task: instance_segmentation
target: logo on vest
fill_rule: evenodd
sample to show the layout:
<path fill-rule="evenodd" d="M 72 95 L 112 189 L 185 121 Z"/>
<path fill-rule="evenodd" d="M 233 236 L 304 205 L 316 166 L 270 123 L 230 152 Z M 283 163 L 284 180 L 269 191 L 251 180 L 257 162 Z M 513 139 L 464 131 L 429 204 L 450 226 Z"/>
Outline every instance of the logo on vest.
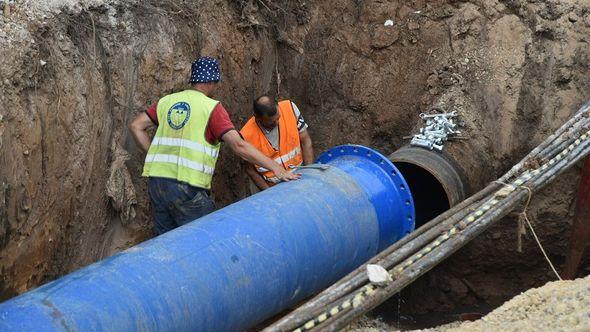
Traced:
<path fill-rule="evenodd" d="M 169 110 L 167 114 L 167 121 L 170 127 L 176 130 L 178 130 L 184 127 L 188 121 L 190 117 L 190 107 L 188 103 L 184 102 L 178 102 L 173 105 Z"/>

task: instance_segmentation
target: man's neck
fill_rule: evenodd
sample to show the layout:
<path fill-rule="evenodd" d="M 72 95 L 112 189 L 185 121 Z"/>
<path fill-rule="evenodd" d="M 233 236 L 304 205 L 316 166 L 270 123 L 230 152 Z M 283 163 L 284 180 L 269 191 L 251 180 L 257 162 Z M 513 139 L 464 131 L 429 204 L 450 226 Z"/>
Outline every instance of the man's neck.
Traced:
<path fill-rule="evenodd" d="M 263 131 L 268 132 L 272 131 L 272 130 L 277 127 L 275 127 L 269 128 L 263 125 L 261 122 L 256 119 L 255 120 L 258 125 Z"/>
<path fill-rule="evenodd" d="M 209 96 L 209 94 L 206 88 L 205 88 L 197 85 L 193 85 L 192 88 L 194 90 L 202 93 L 206 96 Z"/>

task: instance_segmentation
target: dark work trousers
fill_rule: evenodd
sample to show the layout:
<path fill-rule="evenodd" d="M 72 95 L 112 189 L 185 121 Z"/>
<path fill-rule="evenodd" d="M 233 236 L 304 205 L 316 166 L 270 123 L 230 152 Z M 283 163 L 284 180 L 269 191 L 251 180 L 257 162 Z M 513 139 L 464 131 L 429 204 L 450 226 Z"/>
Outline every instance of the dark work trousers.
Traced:
<path fill-rule="evenodd" d="M 148 190 L 153 210 L 156 235 L 159 235 L 213 212 L 215 208 L 214 202 L 210 196 L 208 190 L 188 185 L 188 184 L 171 179 L 150 177 L 148 181 Z"/>

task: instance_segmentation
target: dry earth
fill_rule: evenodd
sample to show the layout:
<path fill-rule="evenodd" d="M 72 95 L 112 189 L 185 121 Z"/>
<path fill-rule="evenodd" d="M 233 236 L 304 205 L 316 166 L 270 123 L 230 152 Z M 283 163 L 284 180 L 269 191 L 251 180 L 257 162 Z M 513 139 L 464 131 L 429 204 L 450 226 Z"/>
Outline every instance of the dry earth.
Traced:
<path fill-rule="evenodd" d="M 539 288 L 531 289 L 513 298 L 481 319 L 471 322 L 456 322 L 430 329 L 418 330 L 425 332 L 476 332 L 499 331 L 512 332 L 531 331 L 590 331 L 590 276 L 572 281 L 560 281 L 550 282 Z M 384 331 L 398 331 L 394 326 L 389 326 L 381 321 L 364 318 L 348 327 L 349 331 L 377 332 Z"/>
<path fill-rule="evenodd" d="M 512 299 L 480 320 L 461 324 L 457 326 L 444 326 L 434 329 L 425 331 L 465 332 L 496 331 L 581 331 L 590 331 L 590 277 L 570 281 L 551 282 L 540 288 L 532 289 Z"/>

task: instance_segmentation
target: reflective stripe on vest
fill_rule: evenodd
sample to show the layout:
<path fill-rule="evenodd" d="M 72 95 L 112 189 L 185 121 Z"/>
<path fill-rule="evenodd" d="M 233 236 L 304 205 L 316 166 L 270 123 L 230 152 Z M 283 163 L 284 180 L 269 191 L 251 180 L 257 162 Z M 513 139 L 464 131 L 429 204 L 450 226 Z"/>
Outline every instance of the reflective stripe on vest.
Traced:
<path fill-rule="evenodd" d="M 173 155 L 159 154 L 150 154 L 146 161 L 147 162 L 158 162 L 176 164 L 189 168 L 193 170 L 201 172 L 212 175 L 214 173 L 214 169 L 208 166 L 177 156 Z"/>
<path fill-rule="evenodd" d="M 279 149 L 275 150 L 270 143 L 258 125 L 254 117 L 250 118 L 246 125 L 242 128 L 241 133 L 245 140 L 254 146 L 266 156 L 272 159 L 279 164 L 286 170 L 291 170 L 297 166 L 300 166 L 303 162 L 299 133 L 297 126 L 297 122 L 291 102 L 288 100 L 278 102 L 278 111 L 280 112 L 279 127 Z M 274 173 L 259 165 L 255 165 L 257 172 L 261 174 L 269 184 L 278 182 Z"/>
<path fill-rule="evenodd" d="M 275 159 L 274 159 L 276 163 L 282 164 L 287 162 L 294 158 L 299 154 L 301 154 L 301 147 L 299 146 L 294 149 L 288 153 Z M 265 168 L 261 167 L 257 167 L 257 171 L 261 173 L 270 171 Z M 290 165 L 293 166 L 288 168 L 294 168 L 301 165 L 301 163 L 300 163 L 296 165 Z"/>
<path fill-rule="evenodd" d="M 196 187 L 210 189 L 213 175 L 219 152 L 220 144 L 212 145 L 205 138 L 205 133 L 210 116 L 218 102 L 195 90 L 187 90 L 166 96 L 158 101 L 157 112 L 159 125 L 145 160 L 143 176 L 169 178 L 184 182 Z"/>
<path fill-rule="evenodd" d="M 217 158 L 220 151 L 203 145 L 199 143 L 184 139 L 163 137 L 155 137 L 152 142 L 152 144 L 156 144 L 169 146 L 184 147 L 197 151 L 204 153 L 214 158 Z"/>

